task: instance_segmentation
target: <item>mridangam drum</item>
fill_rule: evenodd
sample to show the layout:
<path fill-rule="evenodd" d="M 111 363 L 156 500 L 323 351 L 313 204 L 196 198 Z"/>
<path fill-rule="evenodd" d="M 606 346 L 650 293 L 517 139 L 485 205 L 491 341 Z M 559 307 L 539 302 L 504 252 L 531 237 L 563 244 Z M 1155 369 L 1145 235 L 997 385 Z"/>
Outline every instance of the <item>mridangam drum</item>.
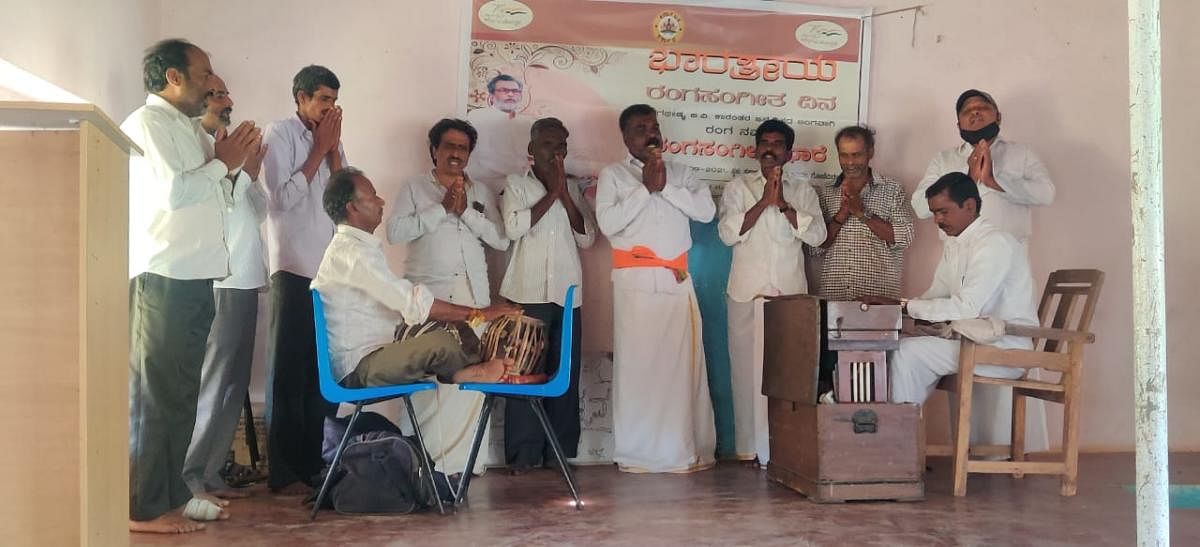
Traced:
<path fill-rule="evenodd" d="M 535 382 L 535 378 L 545 378 L 546 326 L 541 320 L 521 315 L 506 315 L 493 320 L 486 328 L 481 339 L 482 347 L 482 359 L 487 360 L 499 358 L 504 359 L 511 359 L 515 362 L 508 371 L 509 381 L 521 383 L 521 377 L 528 377 Z"/>

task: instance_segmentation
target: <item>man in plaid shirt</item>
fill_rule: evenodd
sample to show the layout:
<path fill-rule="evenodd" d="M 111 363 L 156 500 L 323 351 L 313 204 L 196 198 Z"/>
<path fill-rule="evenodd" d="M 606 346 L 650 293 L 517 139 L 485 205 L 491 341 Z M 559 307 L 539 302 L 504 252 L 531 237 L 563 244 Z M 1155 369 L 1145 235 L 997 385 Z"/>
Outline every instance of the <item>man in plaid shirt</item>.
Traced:
<path fill-rule="evenodd" d="M 897 182 L 872 170 L 870 164 L 874 151 L 874 132 L 864 126 L 848 126 L 839 131 L 835 138 L 842 173 L 834 181 L 815 185 L 827 228 L 827 237 L 820 246 L 809 247 L 812 254 L 824 257 L 818 289 L 819 296 L 830 300 L 847 301 L 875 295 L 899 298 L 904 251 L 911 243 L 914 235 L 913 214 L 903 187 Z"/>

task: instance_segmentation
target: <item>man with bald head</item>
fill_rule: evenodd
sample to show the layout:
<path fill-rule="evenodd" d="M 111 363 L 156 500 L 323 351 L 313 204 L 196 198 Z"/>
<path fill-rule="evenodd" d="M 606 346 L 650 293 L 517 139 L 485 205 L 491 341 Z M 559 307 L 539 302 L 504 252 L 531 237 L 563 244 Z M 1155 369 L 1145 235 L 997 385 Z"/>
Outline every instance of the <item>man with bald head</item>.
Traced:
<path fill-rule="evenodd" d="M 231 178 L 233 205 L 224 217 L 225 240 L 228 248 L 230 275 L 214 283 L 215 315 L 208 338 L 202 374 L 196 421 L 183 470 L 184 479 L 194 495 L 219 504 L 226 499 L 247 497 L 245 493 L 230 487 L 219 474 L 226 460 L 237 426 L 248 387 L 254 351 L 259 292 L 267 283 L 266 263 L 260 227 L 266 215 L 266 196 L 259 177 L 265 145 L 251 152 L 241 170 Z M 231 119 L 233 100 L 223 80 L 216 76 L 201 124 L 212 140 L 224 138 Z"/>
<path fill-rule="evenodd" d="M 217 82 L 207 53 L 185 40 L 167 39 L 150 47 L 142 61 L 147 100 L 122 123 L 121 129 L 145 154 L 130 157 L 129 173 L 130 253 L 130 531 L 180 534 L 204 528 L 191 520 L 212 520 L 228 517 L 218 502 L 194 497 L 181 475 L 195 420 L 205 345 L 214 316 L 213 282 L 230 276 L 230 255 L 226 246 L 224 216 L 233 203 L 233 182 L 251 154 L 261 146 L 261 133 L 252 122 L 244 122 L 221 139 L 211 142 L 197 118 L 205 113 L 206 100 Z"/>

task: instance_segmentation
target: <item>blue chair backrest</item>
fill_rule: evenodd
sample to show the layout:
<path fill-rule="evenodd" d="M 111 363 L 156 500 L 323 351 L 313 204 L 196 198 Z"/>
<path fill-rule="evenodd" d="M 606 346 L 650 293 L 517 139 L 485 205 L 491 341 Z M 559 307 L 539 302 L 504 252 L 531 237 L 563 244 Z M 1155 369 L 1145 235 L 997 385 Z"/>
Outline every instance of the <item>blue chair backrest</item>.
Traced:
<path fill-rule="evenodd" d="M 560 344 L 560 357 L 558 369 L 554 375 L 544 386 L 544 392 L 546 397 L 558 397 L 565 393 L 571 384 L 571 368 L 573 331 L 574 327 L 573 320 L 574 303 L 577 286 L 573 285 L 568 287 L 563 306 L 563 313 Z"/>
<path fill-rule="evenodd" d="M 349 390 L 337 383 L 332 370 L 331 357 L 328 332 L 322 299 L 317 289 L 311 289 L 317 360 L 318 375 L 320 392 L 325 399 L 332 402 L 339 402 L 353 399 L 354 397 Z"/>

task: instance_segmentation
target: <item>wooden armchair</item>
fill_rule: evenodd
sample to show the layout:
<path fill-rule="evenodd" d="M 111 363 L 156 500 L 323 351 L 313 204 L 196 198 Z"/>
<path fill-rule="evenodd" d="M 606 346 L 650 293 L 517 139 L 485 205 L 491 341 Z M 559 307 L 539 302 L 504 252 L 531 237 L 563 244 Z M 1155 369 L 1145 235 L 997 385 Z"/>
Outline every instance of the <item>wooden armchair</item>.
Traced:
<path fill-rule="evenodd" d="M 942 378 L 937 388 L 958 393 L 958 408 L 953 440 L 954 496 L 965 496 L 967 473 L 1010 473 L 1018 479 L 1026 473 L 1061 475 L 1061 495 L 1072 496 L 1076 493 L 1081 382 L 1084 344 L 1094 342 L 1094 335 L 1088 332 L 1105 274 L 1098 270 L 1057 270 L 1050 275 L 1038 308 L 1041 327 L 1007 325 L 1006 334 L 1032 337 L 1034 350 L 1000 349 L 962 339 L 959 360 L 959 373 Z M 970 460 L 969 450 L 972 391 L 974 383 L 1008 386 L 1013 388 L 1012 419 L 1012 441 L 1007 451 L 1012 461 Z M 1026 461 L 1024 444 L 1026 396 L 1064 404 L 1062 454 L 1053 461 Z M 982 364 L 1026 369 L 1025 375 L 1017 379 L 992 378 L 974 375 L 975 366 Z M 1040 370 L 1040 376 L 1030 376 L 1033 370 Z M 978 450 L 983 454 L 996 451 Z"/>

